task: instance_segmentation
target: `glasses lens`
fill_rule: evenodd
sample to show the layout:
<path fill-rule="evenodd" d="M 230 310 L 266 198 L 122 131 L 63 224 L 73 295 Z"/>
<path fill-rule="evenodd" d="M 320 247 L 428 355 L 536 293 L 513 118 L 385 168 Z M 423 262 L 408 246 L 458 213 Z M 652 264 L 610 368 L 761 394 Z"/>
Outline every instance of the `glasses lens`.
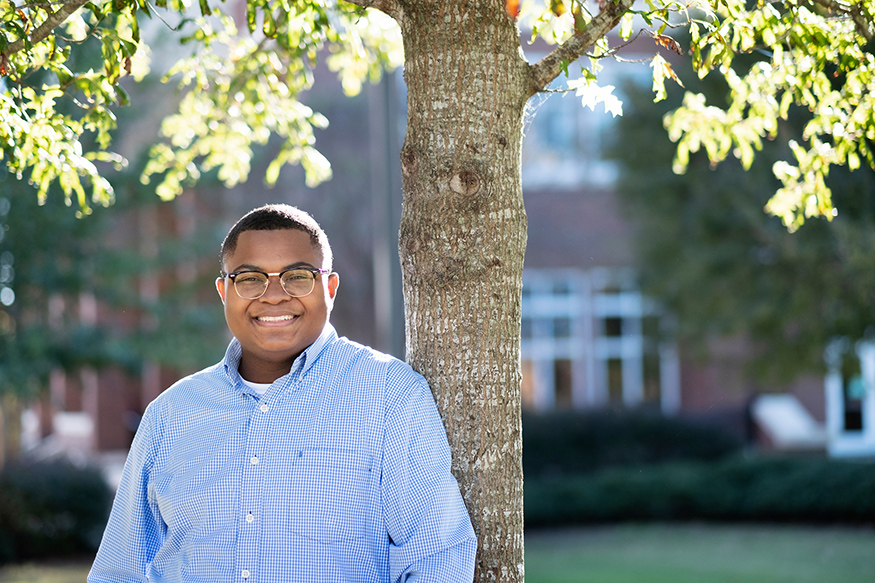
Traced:
<path fill-rule="evenodd" d="M 311 271 L 300 269 L 295 269 L 284 272 L 281 276 L 282 286 L 288 294 L 294 297 L 301 297 L 310 294 L 314 288 L 315 280 L 315 276 Z"/>
<path fill-rule="evenodd" d="M 261 296 L 267 288 L 268 279 L 264 274 L 256 272 L 240 272 L 234 279 L 235 289 L 242 299 L 255 299 Z"/>

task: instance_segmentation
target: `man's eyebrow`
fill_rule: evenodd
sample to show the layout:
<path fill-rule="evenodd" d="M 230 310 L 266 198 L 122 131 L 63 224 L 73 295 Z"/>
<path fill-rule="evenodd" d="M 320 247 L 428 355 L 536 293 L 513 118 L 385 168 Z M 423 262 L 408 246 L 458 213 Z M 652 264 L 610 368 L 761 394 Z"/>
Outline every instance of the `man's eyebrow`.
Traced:
<path fill-rule="evenodd" d="M 229 273 L 234 273 L 244 271 L 263 271 L 260 267 L 250 264 L 242 264 L 231 270 L 230 269 Z"/>
<path fill-rule="evenodd" d="M 251 264 L 241 264 L 229 272 L 234 273 L 244 271 L 257 271 L 266 273 L 268 271 L 259 266 Z M 314 268 L 316 267 L 305 261 L 300 261 L 295 263 L 289 264 L 280 269 L 280 272 L 292 269 L 300 268 L 304 267 L 309 268 Z"/>

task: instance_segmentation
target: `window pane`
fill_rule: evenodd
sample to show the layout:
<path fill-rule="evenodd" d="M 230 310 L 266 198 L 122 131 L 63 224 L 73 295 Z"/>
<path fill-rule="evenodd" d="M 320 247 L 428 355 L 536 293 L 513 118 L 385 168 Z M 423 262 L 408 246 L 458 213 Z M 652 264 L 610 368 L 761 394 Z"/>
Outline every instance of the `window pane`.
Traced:
<path fill-rule="evenodd" d="M 571 322 L 570 318 L 565 317 L 563 318 L 555 318 L 553 322 L 553 334 L 555 338 L 571 338 Z"/>
<path fill-rule="evenodd" d="M 533 335 L 532 330 L 533 329 L 532 320 L 529 318 L 523 318 L 521 321 L 521 333 L 522 339 L 531 339 Z"/>
<path fill-rule="evenodd" d="M 611 404 L 623 404 L 623 384 L 622 363 L 622 359 L 608 359 L 607 363 L 608 397 Z"/>
<path fill-rule="evenodd" d="M 569 281 L 565 280 L 558 280 L 554 281 L 552 290 L 554 295 L 567 295 L 571 293 L 571 286 Z"/>
<path fill-rule="evenodd" d="M 649 353 L 644 355 L 643 359 L 644 375 L 644 401 L 658 403 L 661 398 L 660 358 L 658 353 Z"/>
<path fill-rule="evenodd" d="M 571 360 L 561 359 L 554 361 L 555 394 L 556 404 L 557 408 L 572 408 L 572 366 Z"/>
<path fill-rule="evenodd" d="M 604 319 L 604 335 L 608 337 L 621 337 L 623 333 L 622 318 L 618 317 L 609 317 Z"/>
<path fill-rule="evenodd" d="M 861 375 L 857 374 L 850 378 L 844 385 L 843 397 L 844 403 L 844 431 L 851 431 L 858 432 L 863 430 L 863 411 L 862 402 L 865 391 L 865 386 Z"/>

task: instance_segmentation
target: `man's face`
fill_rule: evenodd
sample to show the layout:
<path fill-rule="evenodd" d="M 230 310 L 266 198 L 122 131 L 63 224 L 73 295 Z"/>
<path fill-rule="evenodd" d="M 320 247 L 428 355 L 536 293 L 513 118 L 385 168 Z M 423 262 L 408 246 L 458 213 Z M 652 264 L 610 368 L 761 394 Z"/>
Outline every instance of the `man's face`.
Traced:
<path fill-rule="evenodd" d="M 317 276 L 313 291 L 307 296 L 294 298 L 288 295 L 282 288 L 278 277 L 272 276 L 267 289 L 261 297 L 253 300 L 243 299 L 238 295 L 230 278 L 217 279 L 217 288 L 224 304 L 225 317 L 230 330 L 240 343 L 243 353 L 239 369 L 241 375 L 248 381 L 270 383 L 288 372 L 294 359 L 317 339 L 328 320 L 339 281 L 337 274 Z M 245 231 L 239 235 L 236 249 L 223 260 L 226 273 L 248 270 L 276 273 L 295 267 L 323 267 L 323 256 L 312 244 L 308 234 L 299 230 L 287 230 Z"/>

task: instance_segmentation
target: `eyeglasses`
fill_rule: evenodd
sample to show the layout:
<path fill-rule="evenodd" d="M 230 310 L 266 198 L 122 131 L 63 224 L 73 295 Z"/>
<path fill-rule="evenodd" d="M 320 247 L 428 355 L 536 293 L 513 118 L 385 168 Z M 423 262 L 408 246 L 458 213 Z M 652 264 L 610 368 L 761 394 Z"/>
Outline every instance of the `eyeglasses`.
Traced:
<path fill-rule="evenodd" d="M 278 276 L 283 289 L 290 297 L 303 297 L 309 295 L 315 287 L 315 280 L 318 274 L 328 274 L 328 270 L 318 268 L 300 267 L 276 273 L 267 273 L 259 271 L 241 271 L 229 273 L 221 273 L 222 277 L 228 277 L 233 281 L 236 292 L 243 299 L 253 300 L 259 298 L 268 290 L 270 276 Z"/>

